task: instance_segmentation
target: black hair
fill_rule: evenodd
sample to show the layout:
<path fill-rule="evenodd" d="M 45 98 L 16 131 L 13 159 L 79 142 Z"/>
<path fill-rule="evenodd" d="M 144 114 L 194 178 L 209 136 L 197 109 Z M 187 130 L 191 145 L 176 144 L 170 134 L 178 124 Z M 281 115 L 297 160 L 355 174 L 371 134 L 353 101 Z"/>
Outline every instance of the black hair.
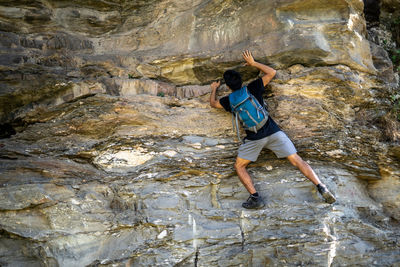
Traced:
<path fill-rule="evenodd" d="M 241 89 L 242 85 L 242 79 L 240 73 L 237 72 L 233 70 L 226 70 L 223 75 L 226 85 L 233 91 L 235 91 Z"/>

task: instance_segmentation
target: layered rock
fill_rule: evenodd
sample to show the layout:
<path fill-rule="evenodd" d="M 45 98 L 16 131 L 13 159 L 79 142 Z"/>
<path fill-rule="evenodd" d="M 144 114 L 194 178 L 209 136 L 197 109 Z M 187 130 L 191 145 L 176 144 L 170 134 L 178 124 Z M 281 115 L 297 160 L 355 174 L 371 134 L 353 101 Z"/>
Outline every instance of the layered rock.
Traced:
<path fill-rule="evenodd" d="M 121 78 L 147 78 L 168 81 L 175 85 L 204 84 L 220 77 L 225 68 L 234 67 L 244 72 L 245 79 L 254 76 L 254 71 L 242 70 L 240 51 L 248 47 L 259 60 L 269 62 L 278 68 L 299 64 L 310 66 L 342 64 L 369 73 L 376 72 L 371 58 L 368 41 L 364 37 L 366 32 L 361 1 L 310 1 L 266 2 L 216 2 L 186 1 L 177 3 L 173 1 L 148 1 L 141 3 L 121 3 L 117 1 L 79 3 L 60 1 L 33 1 L 29 5 L 24 1 L 15 1 L 2 4 L 1 15 L 1 72 L 3 77 L 1 111 L 2 120 L 12 120 L 15 110 L 34 102 L 39 102 L 49 95 L 49 91 L 55 94 L 61 90 L 53 85 L 63 82 L 82 80 L 96 80 L 106 85 L 109 93 L 118 94 Z"/>
<path fill-rule="evenodd" d="M 1 110 L 0 114 L 2 126 L 16 134 L 0 140 L 0 266 L 248 266 L 394 266 L 400 262 L 399 251 L 399 150 L 397 144 L 386 142 L 391 128 L 384 121 L 391 106 L 390 95 L 395 93 L 397 80 L 386 54 L 378 47 L 367 40 L 362 1 L 186 1 L 159 1 L 16 1 L 0 3 Z M 312 184 L 285 160 L 278 160 L 270 151 L 264 151 L 257 162 L 248 167 L 257 189 L 266 200 L 266 209 L 251 211 L 241 209 L 241 204 L 248 196 L 233 170 L 237 146 L 229 114 L 209 107 L 209 82 L 220 77 L 224 70 L 231 68 L 241 71 L 246 82 L 258 75 L 257 70 L 243 66 L 240 51 L 250 48 L 257 59 L 278 69 L 278 74 L 267 88 L 266 99 L 271 115 L 293 140 L 299 151 L 336 195 L 338 200 L 334 205 L 324 204 Z M 229 93 L 224 85 L 218 92 L 219 96 Z"/>
<path fill-rule="evenodd" d="M 358 151 L 366 148 L 364 136 L 359 139 L 347 128 L 337 142 L 351 144 L 353 149 L 341 147 L 328 137 L 311 137 L 316 146 L 299 150 L 315 169 L 320 177 L 336 194 L 339 203 L 332 205 L 324 204 L 311 183 L 286 161 L 275 159 L 274 155 L 266 151 L 250 169 L 257 188 L 267 201 L 266 209 L 255 211 L 242 210 L 240 204 L 248 196 L 232 169 L 237 146 L 233 139 L 229 115 L 209 108 L 206 99 L 180 101 L 167 97 L 134 96 L 124 98 L 98 95 L 59 106 L 46 113 L 32 115 L 31 126 L 2 143 L 1 205 L 2 249 L 2 264 L 44 264 L 50 266 L 124 266 L 165 266 L 182 265 L 213 266 L 314 265 L 318 266 L 355 264 L 366 265 L 389 265 L 398 262 L 398 228 L 393 218 L 398 218 L 396 181 L 398 164 L 385 155 L 377 161 L 372 160 L 384 149 L 378 145 L 368 151 L 369 160 L 362 160 Z M 374 183 L 362 182 L 357 176 L 367 173 Z M 349 167 L 351 160 L 360 160 L 359 170 Z M 307 138 L 295 139 L 300 149 Z M 290 135 L 300 137 L 294 128 Z M 309 113 L 304 119 L 313 117 L 316 113 Z M 319 126 L 324 129 L 326 122 L 321 121 Z M 382 174 L 377 173 L 376 162 Z"/>

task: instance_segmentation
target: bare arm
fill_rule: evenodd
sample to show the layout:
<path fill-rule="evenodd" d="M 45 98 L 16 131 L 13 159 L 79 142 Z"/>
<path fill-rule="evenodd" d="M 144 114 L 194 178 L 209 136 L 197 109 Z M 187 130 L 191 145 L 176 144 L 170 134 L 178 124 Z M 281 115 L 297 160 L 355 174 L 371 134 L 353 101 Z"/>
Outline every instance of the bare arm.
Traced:
<path fill-rule="evenodd" d="M 211 84 L 211 88 L 212 90 L 210 96 L 210 103 L 211 107 L 218 108 L 222 108 L 224 107 L 220 104 L 219 100 L 216 99 L 216 91 L 217 89 L 220 85 L 220 81 L 216 82 L 214 82 Z"/>
<path fill-rule="evenodd" d="M 243 57 L 245 60 L 247 65 L 255 67 L 261 71 L 264 72 L 264 76 L 262 78 L 264 87 L 265 86 L 272 80 L 276 73 L 276 70 L 272 68 L 261 63 L 255 61 L 251 53 L 247 49 L 244 53 L 243 51 Z"/>

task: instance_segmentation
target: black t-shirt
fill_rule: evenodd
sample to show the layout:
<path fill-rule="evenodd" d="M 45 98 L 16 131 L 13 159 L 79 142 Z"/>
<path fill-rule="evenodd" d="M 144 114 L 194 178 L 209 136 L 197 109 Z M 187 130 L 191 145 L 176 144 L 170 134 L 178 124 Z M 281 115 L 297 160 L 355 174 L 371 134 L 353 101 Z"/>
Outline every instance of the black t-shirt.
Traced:
<path fill-rule="evenodd" d="M 250 131 L 246 131 L 247 136 L 245 138 L 249 140 L 258 140 L 273 134 L 281 130 L 279 127 L 269 115 L 267 123 L 259 130 L 255 133 Z M 262 96 L 265 90 L 262 79 L 260 78 L 249 83 L 247 87 L 250 93 L 255 96 L 259 103 L 263 104 L 264 102 Z M 229 95 L 221 98 L 219 101 L 226 111 L 231 112 L 230 102 L 229 99 Z"/>

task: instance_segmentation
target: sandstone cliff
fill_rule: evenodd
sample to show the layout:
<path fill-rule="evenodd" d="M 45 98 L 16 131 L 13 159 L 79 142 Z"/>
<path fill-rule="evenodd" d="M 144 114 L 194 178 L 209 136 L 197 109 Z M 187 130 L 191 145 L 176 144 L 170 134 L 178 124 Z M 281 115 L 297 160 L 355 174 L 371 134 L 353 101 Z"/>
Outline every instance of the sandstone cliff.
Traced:
<path fill-rule="evenodd" d="M 400 262 L 400 154 L 396 122 L 390 119 L 393 96 L 398 94 L 398 76 L 387 53 L 382 47 L 385 31 L 379 28 L 379 14 L 370 9 L 366 10 L 378 27 L 367 29 L 363 0 L 212 1 L 200 0 L 124 1 L 0 0 L 0 121 L 2 131 L 0 145 L 0 266 L 398 266 Z M 267 202 L 265 209 L 254 211 L 243 210 L 241 204 L 248 196 L 233 170 L 237 146 L 229 114 L 209 108 L 209 83 L 231 68 L 240 71 L 247 82 L 259 75 L 255 69 L 243 66 L 241 55 L 243 48 L 252 50 L 256 59 L 277 69 L 277 75 L 267 88 L 266 100 L 272 116 L 293 140 L 300 154 L 335 193 L 338 200 L 334 205 L 324 204 L 312 184 L 285 160 L 280 160 L 267 150 L 249 169 L 257 188 Z M 391 14 L 400 7 L 399 0 L 369 1 Z M 224 86 L 219 92 L 220 96 L 229 93 Z"/>

